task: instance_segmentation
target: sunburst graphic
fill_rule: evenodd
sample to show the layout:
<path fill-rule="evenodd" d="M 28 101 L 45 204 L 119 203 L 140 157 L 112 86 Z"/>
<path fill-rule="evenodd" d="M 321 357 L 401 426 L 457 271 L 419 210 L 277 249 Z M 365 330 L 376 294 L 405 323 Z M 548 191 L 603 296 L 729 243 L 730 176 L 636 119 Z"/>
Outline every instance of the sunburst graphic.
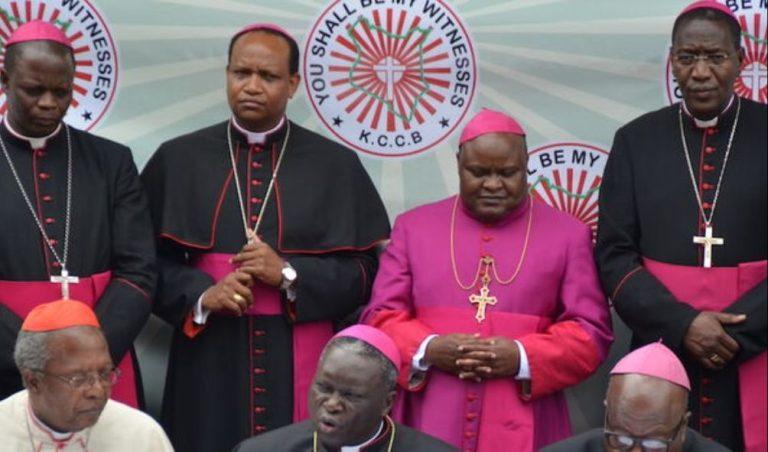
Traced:
<path fill-rule="evenodd" d="M 762 103 L 768 103 L 768 74 L 767 67 L 768 61 L 767 57 L 768 27 L 766 27 L 766 17 L 755 13 L 750 20 L 744 15 L 738 17 L 743 30 L 754 30 L 755 34 L 744 33 L 743 45 L 745 50 L 745 57 L 740 76 L 735 82 L 734 89 L 739 96 L 752 99 Z"/>
<path fill-rule="evenodd" d="M 34 20 L 43 20 L 54 24 L 64 32 L 72 46 L 75 60 L 75 68 L 71 106 L 65 118 L 66 122 L 82 129 L 91 129 L 101 121 L 111 106 L 116 89 L 118 70 L 117 54 L 111 34 L 100 13 L 94 6 L 85 0 L 81 0 L 69 7 L 60 5 L 55 2 L 40 0 L 0 2 L 0 37 L 4 43 L 21 24 Z M 0 115 L 4 115 L 7 109 L 6 96 L 4 90 L 0 87 Z M 0 58 L 0 63 L 4 64 L 4 50 Z"/>
<path fill-rule="evenodd" d="M 415 120 L 420 124 L 437 111 L 426 96 L 437 102 L 444 102 L 450 84 L 448 58 L 448 53 L 439 50 L 442 38 L 429 39 L 432 29 L 419 28 L 420 16 L 407 17 L 407 11 L 399 11 L 393 22 L 398 24 L 398 31 L 393 33 L 384 27 L 380 12 L 376 9 L 373 13 L 373 24 L 362 16 L 347 30 L 349 38 L 339 35 L 336 41 L 343 47 L 332 52 L 332 56 L 339 64 L 330 67 L 330 71 L 342 76 L 331 81 L 331 86 L 348 87 L 335 97 L 343 103 L 346 113 L 358 112 L 356 118 L 358 122 L 366 123 L 373 129 L 396 130 L 395 122 L 399 120 L 405 130 L 410 130 L 410 123 Z M 386 24 L 392 25 L 394 10 L 386 9 Z M 410 23 L 401 30 L 406 22 Z"/>

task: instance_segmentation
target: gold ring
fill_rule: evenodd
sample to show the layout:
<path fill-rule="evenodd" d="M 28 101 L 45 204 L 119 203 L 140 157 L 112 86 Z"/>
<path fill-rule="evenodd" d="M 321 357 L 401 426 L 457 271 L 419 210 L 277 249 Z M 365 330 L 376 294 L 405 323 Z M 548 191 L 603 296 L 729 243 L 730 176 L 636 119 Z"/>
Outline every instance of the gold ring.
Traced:
<path fill-rule="evenodd" d="M 710 361 L 711 361 L 716 364 L 720 364 L 724 361 L 723 360 L 718 354 L 714 353 L 713 354 L 709 356 Z"/>
<path fill-rule="evenodd" d="M 237 302 L 242 302 L 245 300 L 244 297 L 237 293 L 235 293 L 233 297 L 234 301 Z"/>

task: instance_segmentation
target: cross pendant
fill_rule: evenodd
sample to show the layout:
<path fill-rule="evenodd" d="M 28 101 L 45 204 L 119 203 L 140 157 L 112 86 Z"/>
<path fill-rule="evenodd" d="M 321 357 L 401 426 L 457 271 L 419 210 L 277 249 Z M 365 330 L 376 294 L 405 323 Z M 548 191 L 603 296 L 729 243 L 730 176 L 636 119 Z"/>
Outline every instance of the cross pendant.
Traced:
<path fill-rule="evenodd" d="M 693 243 L 701 245 L 704 247 L 704 267 L 709 269 L 712 265 L 712 245 L 724 245 L 724 239 L 719 237 L 713 237 L 713 229 L 711 225 L 706 225 L 705 230 L 705 236 L 693 236 Z"/>
<path fill-rule="evenodd" d="M 79 278 L 75 276 L 70 276 L 66 268 L 62 268 L 60 276 L 51 276 L 50 279 L 51 282 L 61 284 L 61 289 L 62 299 L 69 299 L 69 283 L 77 284 L 79 282 Z"/>
<path fill-rule="evenodd" d="M 497 302 L 497 298 L 494 296 L 489 296 L 489 291 L 488 284 L 486 281 L 480 289 L 480 293 L 471 295 L 469 298 L 471 304 L 477 304 L 477 309 L 475 317 L 479 324 L 485 319 L 485 315 L 486 305 L 495 305 Z"/>

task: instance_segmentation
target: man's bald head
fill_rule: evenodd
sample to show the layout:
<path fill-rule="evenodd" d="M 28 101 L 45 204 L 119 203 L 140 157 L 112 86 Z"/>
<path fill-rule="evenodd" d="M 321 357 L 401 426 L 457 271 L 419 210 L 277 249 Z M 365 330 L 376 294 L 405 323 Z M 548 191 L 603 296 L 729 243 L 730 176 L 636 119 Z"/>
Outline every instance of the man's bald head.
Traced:
<path fill-rule="evenodd" d="M 641 439 L 656 439 L 665 440 L 672 439 L 668 452 L 680 451 L 685 438 L 685 426 L 691 414 L 687 411 L 688 401 L 688 389 L 661 378 L 631 373 L 611 376 L 606 397 L 606 430 Z M 610 451 L 617 450 L 606 443 L 605 448 Z"/>

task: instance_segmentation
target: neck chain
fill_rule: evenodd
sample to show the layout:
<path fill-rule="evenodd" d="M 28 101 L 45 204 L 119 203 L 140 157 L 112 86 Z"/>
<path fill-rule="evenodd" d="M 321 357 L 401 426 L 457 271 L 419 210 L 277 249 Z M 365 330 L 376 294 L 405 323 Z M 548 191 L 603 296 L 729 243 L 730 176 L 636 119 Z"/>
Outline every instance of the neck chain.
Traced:
<path fill-rule="evenodd" d="M 683 117 L 683 111 L 682 102 L 679 111 L 679 127 L 683 149 L 693 189 L 699 209 L 701 215 L 706 227 L 710 226 L 714 215 L 720 191 L 722 186 L 722 182 L 732 145 L 740 114 L 741 101 L 737 96 L 737 101 L 736 114 L 727 145 L 721 170 L 716 187 L 711 209 L 708 218 L 704 209 L 699 189 L 696 181 L 684 130 Z"/>
<path fill-rule="evenodd" d="M 61 276 L 51 278 L 51 282 L 57 282 L 62 284 L 62 298 L 69 299 L 69 282 L 78 282 L 78 278 L 69 276 L 66 265 L 68 256 L 71 219 L 72 177 L 72 151 L 70 131 L 68 126 L 64 124 L 67 142 L 67 172 L 66 195 L 65 225 L 63 251 L 63 255 L 60 257 L 48 236 L 42 223 L 35 210 L 15 168 L 9 152 L 1 136 L 0 137 L 0 146 L 21 194 L 32 216 L 45 243 L 51 252 L 56 261 L 60 264 L 61 270 Z"/>
<path fill-rule="evenodd" d="M 533 200 L 529 196 L 529 208 L 527 225 L 523 248 L 517 265 L 513 273 L 509 278 L 505 280 L 499 277 L 497 270 L 495 261 L 492 256 L 484 256 L 480 258 L 474 278 L 471 283 L 466 285 L 462 283 L 459 275 L 455 255 L 455 225 L 456 213 L 458 208 L 459 196 L 456 196 L 451 215 L 450 230 L 450 241 L 451 263 L 455 279 L 458 285 L 464 290 L 471 290 L 477 283 L 482 274 L 484 274 L 484 279 L 487 278 L 487 283 L 490 283 L 490 271 L 492 270 L 495 280 L 503 285 L 508 285 L 517 277 L 522 267 L 525 258 L 530 236 L 532 222 Z M 485 266 L 485 272 L 481 271 L 484 264 Z"/>
<path fill-rule="evenodd" d="M 388 443 L 387 452 L 391 452 L 392 450 L 396 432 L 396 428 L 395 424 L 391 418 L 387 415 L 385 415 L 385 420 L 389 425 L 392 429 Z M 316 429 L 313 433 L 313 451 L 318 452 L 318 438 Z"/>
<path fill-rule="evenodd" d="M 246 240 L 250 242 L 257 233 L 263 218 L 264 213 L 270 197 L 285 152 L 291 129 L 290 122 L 286 119 L 286 133 L 278 158 L 277 162 L 273 170 L 271 179 L 268 186 L 254 229 L 250 230 L 248 221 L 239 178 L 235 156 L 233 148 L 231 135 L 232 121 L 228 124 L 227 131 L 228 149 L 239 203 Z"/>

